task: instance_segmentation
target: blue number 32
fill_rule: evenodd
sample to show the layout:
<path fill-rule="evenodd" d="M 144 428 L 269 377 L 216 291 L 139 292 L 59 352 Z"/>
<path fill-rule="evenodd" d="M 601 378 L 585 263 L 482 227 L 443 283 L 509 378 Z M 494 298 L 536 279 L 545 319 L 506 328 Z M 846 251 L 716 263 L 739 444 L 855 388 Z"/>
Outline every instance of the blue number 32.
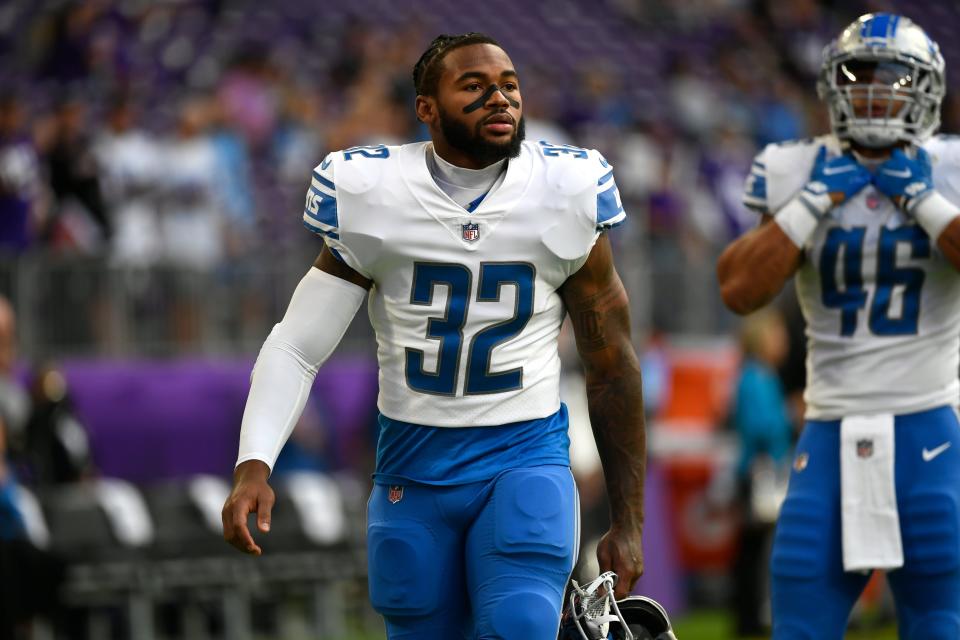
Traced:
<path fill-rule="evenodd" d="M 437 286 L 447 286 L 448 292 L 444 316 L 428 318 L 426 338 L 439 341 L 436 371 L 424 371 L 424 351 L 407 347 L 405 368 L 407 383 L 410 388 L 420 392 L 441 395 L 456 395 L 463 341 L 463 330 L 469 309 L 472 273 L 465 265 L 446 263 L 415 263 L 411 304 L 428 306 L 432 304 L 434 291 Z M 522 367 L 496 373 L 490 372 L 490 362 L 493 349 L 519 334 L 525 327 L 533 312 L 535 268 L 526 262 L 482 263 L 476 301 L 480 303 L 500 300 L 503 284 L 514 285 L 515 303 L 513 317 L 485 328 L 476 334 L 469 345 L 464 394 L 469 395 L 497 393 L 521 388 L 523 381 Z"/>
<path fill-rule="evenodd" d="M 920 310 L 920 295 L 926 273 L 919 267 L 898 267 L 896 263 L 897 247 L 901 242 L 909 245 L 912 259 L 930 258 L 930 241 L 928 235 L 916 225 L 908 225 L 893 229 L 881 228 L 877 255 L 876 286 L 869 312 L 868 327 L 873 334 L 883 336 L 917 334 Z M 858 313 L 867 303 L 867 292 L 864 288 L 862 275 L 863 247 L 866 230 L 863 226 L 847 229 L 835 227 L 828 232 L 820 258 L 819 270 L 823 305 L 841 310 L 841 336 L 852 336 L 856 330 Z M 890 312 L 894 287 L 903 286 L 901 311 L 898 317 L 891 317 Z M 838 285 L 837 266 L 842 251 L 842 272 L 843 288 Z"/>

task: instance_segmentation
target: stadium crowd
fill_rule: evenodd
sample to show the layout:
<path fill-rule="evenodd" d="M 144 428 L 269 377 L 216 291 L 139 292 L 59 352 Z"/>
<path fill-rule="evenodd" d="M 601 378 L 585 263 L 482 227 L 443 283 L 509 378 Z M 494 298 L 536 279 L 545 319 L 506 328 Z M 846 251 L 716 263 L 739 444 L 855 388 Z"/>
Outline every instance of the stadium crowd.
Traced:
<path fill-rule="evenodd" d="M 822 45 L 850 17 L 891 3 L 863 2 L 841 8 L 812 0 L 791 3 L 730 1 L 628 3 L 549 2 L 517 7 L 514 21 L 493 20 L 470 10 L 453 14 L 440 0 L 414 2 L 409 12 L 381 11 L 373 0 L 324 8 L 323 16 L 311 16 L 306 3 L 150 2 L 95 0 L 86 2 L 9 3 L 0 14 L 0 65 L 4 69 L 0 110 L 0 250 L 12 256 L 105 256 L 115 268 L 187 269 L 191 274 L 216 274 L 212 285 L 241 282 L 249 289 L 268 289 L 250 273 L 263 256 L 315 254 L 316 243 L 295 221 L 310 170 L 327 151 L 356 145 L 423 139 L 426 133 L 412 115 L 411 62 L 437 25 L 487 31 L 513 46 L 523 82 L 529 137 L 602 149 L 617 169 L 631 218 L 630 229 L 617 238 L 619 263 L 637 306 L 638 329 L 715 334 L 731 328 L 710 281 L 718 249 L 754 223 L 739 202 L 743 179 L 754 151 L 769 142 L 826 131 L 825 113 L 812 91 Z M 180 277 L 159 286 L 182 312 L 170 315 L 172 341 L 197 346 L 201 333 L 175 325 L 201 285 Z M 104 295 L 78 300 L 96 320 L 60 340 L 79 351 L 105 346 Z M 935 37 L 958 17 L 945 3 L 915 3 Z M 234 295 L 259 337 L 268 317 L 263 294 Z M 525 26 L 542 23 L 570 47 L 541 47 L 524 36 Z M 954 130 L 960 120 L 960 98 L 950 93 L 943 129 Z M 944 36 L 948 68 L 958 52 Z M 143 350 L 130 340 L 121 349 Z M 144 285 L 126 281 L 130 291 Z"/>

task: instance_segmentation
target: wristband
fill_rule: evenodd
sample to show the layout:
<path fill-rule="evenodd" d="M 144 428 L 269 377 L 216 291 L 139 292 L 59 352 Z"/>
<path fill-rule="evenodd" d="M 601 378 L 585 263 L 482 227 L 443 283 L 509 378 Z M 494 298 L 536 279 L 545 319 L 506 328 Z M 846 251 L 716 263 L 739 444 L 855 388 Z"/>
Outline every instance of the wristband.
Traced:
<path fill-rule="evenodd" d="M 807 202 L 802 196 L 796 196 L 774 215 L 774 221 L 798 248 L 802 249 L 818 225 L 821 219 L 815 207 Z"/>
<path fill-rule="evenodd" d="M 910 212 L 914 218 L 927 233 L 934 242 L 952 220 L 960 214 L 960 209 L 936 191 L 931 190 L 927 196 L 910 208 Z"/>

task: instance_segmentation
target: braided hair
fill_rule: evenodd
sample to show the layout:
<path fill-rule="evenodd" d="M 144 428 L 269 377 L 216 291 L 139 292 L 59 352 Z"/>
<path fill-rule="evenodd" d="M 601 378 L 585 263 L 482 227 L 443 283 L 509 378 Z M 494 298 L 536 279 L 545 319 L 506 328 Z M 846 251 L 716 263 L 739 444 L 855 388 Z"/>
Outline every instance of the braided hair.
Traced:
<path fill-rule="evenodd" d="M 471 32 L 459 35 L 453 35 L 441 34 L 434 39 L 415 65 L 413 71 L 413 83 L 418 95 L 435 95 L 443 68 L 442 61 L 449 52 L 464 46 L 476 44 L 491 44 L 501 48 L 500 44 L 492 38 L 482 33 L 476 32 Z"/>

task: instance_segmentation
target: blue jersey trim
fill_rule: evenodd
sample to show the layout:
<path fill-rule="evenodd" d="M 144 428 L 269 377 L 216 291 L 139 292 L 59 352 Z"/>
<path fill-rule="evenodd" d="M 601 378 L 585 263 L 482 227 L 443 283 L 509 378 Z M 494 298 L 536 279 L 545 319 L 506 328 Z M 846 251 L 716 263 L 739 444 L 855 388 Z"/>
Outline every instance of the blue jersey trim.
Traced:
<path fill-rule="evenodd" d="M 474 200 L 467 204 L 466 211 L 471 213 L 480 205 L 487 195 L 488 195 L 489 191 L 483 194 Z"/>
<path fill-rule="evenodd" d="M 380 428 L 374 481 L 379 484 L 421 484 L 447 486 L 489 480 L 507 469 L 554 464 L 569 466 L 568 414 L 566 406 L 561 404 L 560 410 L 547 417 L 495 426 L 454 428 L 426 426 L 394 420 L 381 414 L 378 418 Z"/>
<path fill-rule="evenodd" d="M 332 231 L 326 231 L 318 227 L 313 225 L 304 218 L 303 224 L 308 230 L 324 237 L 328 237 L 335 240 L 339 240 L 339 233 Z"/>
<path fill-rule="evenodd" d="M 618 194 L 616 185 L 614 181 L 612 187 L 602 192 L 597 195 L 597 224 L 601 225 L 610 220 L 614 219 L 624 211 L 623 207 L 618 201 Z"/>
<path fill-rule="evenodd" d="M 333 247 L 327 244 L 327 248 L 331 253 L 335 259 L 342 263 L 346 264 L 346 262 L 342 256 L 340 252 Z"/>
<path fill-rule="evenodd" d="M 311 185 L 310 190 L 313 195 L 313 202 L 318 210 L 315 213 L 309 209 L 305 209 L 305 214 L 313 219 L 330 227 L 334 228 L 338 227 L 338 218 L 337 201 L 334 197 L 322 192 Z"/>
<path fill-rule="evenodd" d="M 324 186 L 330 189 L 335 191 L 335 184 L 331 181 L 324 177 L 320 174 L 318 172 L 314 171 L 312 175 L 314 179 Z"/>

